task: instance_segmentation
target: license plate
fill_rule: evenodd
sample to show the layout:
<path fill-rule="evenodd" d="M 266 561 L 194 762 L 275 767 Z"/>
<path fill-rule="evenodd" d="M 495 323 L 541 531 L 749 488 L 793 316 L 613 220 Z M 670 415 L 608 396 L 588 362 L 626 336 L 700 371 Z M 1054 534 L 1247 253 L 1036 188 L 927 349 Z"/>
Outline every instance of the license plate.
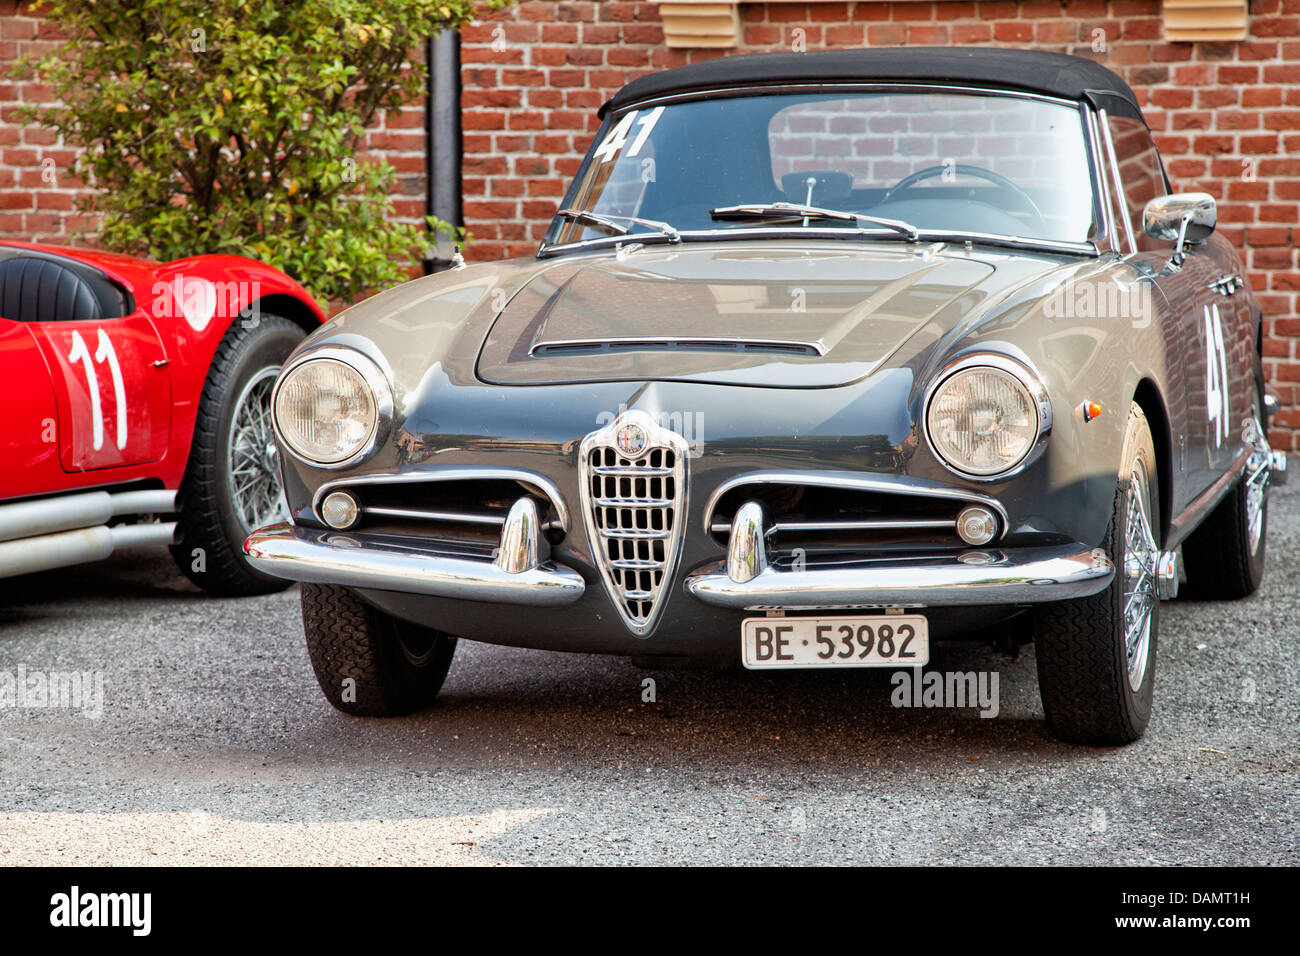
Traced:
<path fill-rule="evenodd" d="M 751 669 L 777 668 L 794 669 L 833 667 L 917 667 L 929 663 L 928 621 L 921 615 L 875 615 L 863 617 L 769 617 L 744 619 L 742 626 L 742 660 L 745 667 Z"/>

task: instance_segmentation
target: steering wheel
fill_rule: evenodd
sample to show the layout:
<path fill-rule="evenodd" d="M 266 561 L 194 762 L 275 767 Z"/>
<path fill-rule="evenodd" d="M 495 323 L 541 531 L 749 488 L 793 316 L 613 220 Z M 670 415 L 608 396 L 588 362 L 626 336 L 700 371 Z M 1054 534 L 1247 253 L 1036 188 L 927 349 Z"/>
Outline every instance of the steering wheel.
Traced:
<path fill-rule="evenodd" d="M 945 164 L 927 167 L 907 175 L 887 190 L 882 199 L 880 205 L 889 202 L 897 192 L 907 189 L 923 180 L 950 173 L 965 175 L 983 179 L 1012 192 L 1023 202 L 1024 207 L 1035 219 L 1034 228 L 1041 233 L 1045 233 L 1047 229 L 1045 218 L 1042 212 L 1027 191 L 1003 175 L 984 168 L 966 164 Z"/>

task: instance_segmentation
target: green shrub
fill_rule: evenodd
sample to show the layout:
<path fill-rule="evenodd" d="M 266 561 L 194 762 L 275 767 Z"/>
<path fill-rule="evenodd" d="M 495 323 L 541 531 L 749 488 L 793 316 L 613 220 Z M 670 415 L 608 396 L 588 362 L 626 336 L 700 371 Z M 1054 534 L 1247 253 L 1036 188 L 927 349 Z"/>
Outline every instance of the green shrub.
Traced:
<path fill-rule="evenodd" d="M 95 189 L 82 207 L 102 216 L 101 244 L 110 249 L 168 260 L 195 254 L 221 252 L 253 256 L 289 272 L 320 300 L 350 299 L 405 278 L 407 265 L 425 254 L 437 231 L 452 232 L 446 224 L 430 219 L 427 228 L 393 222 L 389 193 L 396 174 L 387 163 L 357 161 L 365 131 L 384 110 L 393 110 L 422 92 L 427 69 L 409 55 L 438 30 L 459 28 L 471 19 L 474 5 L 470 0 L 50 0 L 45 6 L 69 38 L 55 52 L 25 67 L 51 86 L 60 103 L 30 110 L 29 118 L 57 130 L 68 144 L 82 148 L 76 173 Z"/>

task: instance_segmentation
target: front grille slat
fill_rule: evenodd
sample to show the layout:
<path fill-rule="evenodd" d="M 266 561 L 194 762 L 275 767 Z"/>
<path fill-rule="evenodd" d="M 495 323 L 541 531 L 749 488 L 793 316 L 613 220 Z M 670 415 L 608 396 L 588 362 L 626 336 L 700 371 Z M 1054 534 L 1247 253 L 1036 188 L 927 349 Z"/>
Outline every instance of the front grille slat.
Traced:
<path fill-rule="evenodd" d="M 603 536 L 610 538 L 629 539 L 664 539 L 669 537 L 671 533 L 668 529 L 622 528 L 614 528 L 606 531 Z"/>
<path fill-rule="evenodd" d="M 668 467 L 644 467 L 609 465 L 607 466 L 594 466 L 592 470 L 594 474 L 604 476 L 627 477 L 668 476 L 673 473 L 673 469 Z"/>
<path fill-rule="evenodd" d="M 651 497 L 611 497 L 609 498 L 599 498 L 595 500 L 595 504 L 600 507 L 631 508 L 670 508 L 675 503 L 670 499 Z"/>
<path fill-rule="evenodd" d="M 684 511 L 687 446 L 684 438 L 655 424 L 646 413 L 630 412 L 585 438 L 578 453 L 583 505 L 594 557 L 610 595 L 625 623 L 637 636 L 646 636 L 651 630 L 673 572 L 683 530 L 680 519 Z M 620 449 L 618 434 L 632 428 L 640 447 Z"/>

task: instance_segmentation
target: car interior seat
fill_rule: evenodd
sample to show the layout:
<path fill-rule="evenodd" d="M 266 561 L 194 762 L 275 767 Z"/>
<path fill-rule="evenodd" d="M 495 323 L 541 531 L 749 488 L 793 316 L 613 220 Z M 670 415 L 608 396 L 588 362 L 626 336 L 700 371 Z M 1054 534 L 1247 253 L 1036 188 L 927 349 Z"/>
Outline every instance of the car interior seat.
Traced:
<path fill-rule="evenodd" d="M 0 317 L 21 322 L 55 322 L 123 318 L 135 309 L 130 295 L 99 269 L 70 258 L 35 250 L 12 248 L 0 249 Z"/>

